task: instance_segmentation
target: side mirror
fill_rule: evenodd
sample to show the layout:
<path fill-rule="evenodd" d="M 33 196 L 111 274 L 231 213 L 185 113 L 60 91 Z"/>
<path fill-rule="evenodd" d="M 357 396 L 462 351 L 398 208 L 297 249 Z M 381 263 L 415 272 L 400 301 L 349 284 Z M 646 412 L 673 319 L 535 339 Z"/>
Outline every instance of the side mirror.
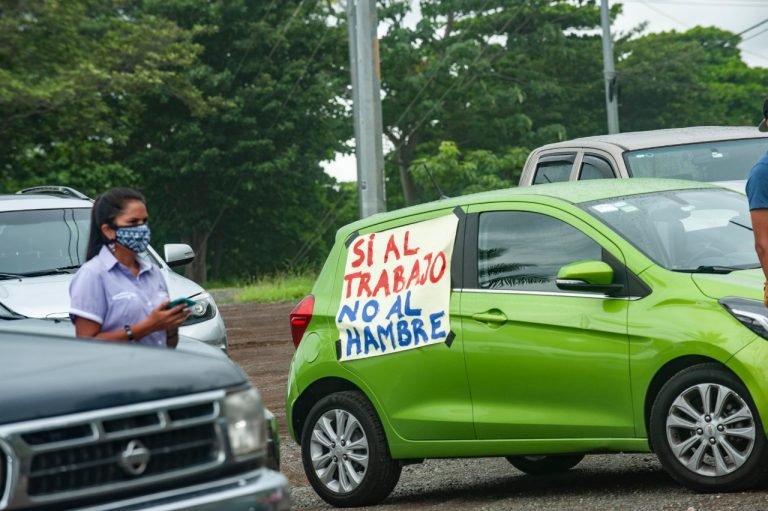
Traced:
<path fill-rule="evenodd" d="M 587 260 L 577 262 L 564 266 L 559 270 L 556 281 L 556 285 L 560 289 L 569 291 L 601 293 L 610 295 L 615 294 L 623 289 L 624 285 L 612 283 L 614 275 L 613 270 L 607 263 L 601 261 Z"/>
<path fill-rule="evenodd" d="M 164 254 L 166 263 L 172 267 L 182 266 L 189 263 L 194 260 L 195 256 L 194 250 L 188 244 L 164 244 Z"/>

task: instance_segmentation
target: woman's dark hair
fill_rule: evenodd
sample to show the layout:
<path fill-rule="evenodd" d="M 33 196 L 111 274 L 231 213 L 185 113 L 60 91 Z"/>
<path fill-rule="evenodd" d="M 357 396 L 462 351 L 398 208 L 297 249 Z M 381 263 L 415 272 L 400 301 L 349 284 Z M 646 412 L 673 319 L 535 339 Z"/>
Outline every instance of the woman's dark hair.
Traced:
<path fill-rule="evenodd" d="M 136 200 L 146 204 L 146 198 L 139 192 L 129 188 L 119 188 L 113 188 L 98 196 L 92 208 L 89 237 L 86 255 L 86 260 L 89 260 L 96 256 L 104 245 L 109 242 L 104 236 L 101 231 L 102 224 L 114 225 L 114 220 L 124 209 L 126 202 Z"/>

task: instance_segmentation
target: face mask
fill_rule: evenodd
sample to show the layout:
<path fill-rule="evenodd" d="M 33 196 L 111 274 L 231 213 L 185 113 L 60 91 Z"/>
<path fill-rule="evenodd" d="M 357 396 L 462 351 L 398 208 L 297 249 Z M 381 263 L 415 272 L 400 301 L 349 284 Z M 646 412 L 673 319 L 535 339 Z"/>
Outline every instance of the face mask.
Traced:
<path fill-rule="evenodd" d="M 150 243 L 151 233 L 149 226 L 146 224 L 127 227 L 119 227 L 115 229 L 116 235 L 115 241 L 134 252 L 139 253 L 146 251 Z"/>

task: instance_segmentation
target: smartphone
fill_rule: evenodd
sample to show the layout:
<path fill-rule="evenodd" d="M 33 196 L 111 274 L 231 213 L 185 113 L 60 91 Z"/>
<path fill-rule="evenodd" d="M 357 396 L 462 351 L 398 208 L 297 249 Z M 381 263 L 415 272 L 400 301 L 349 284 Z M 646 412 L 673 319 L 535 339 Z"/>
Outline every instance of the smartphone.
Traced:
<path fill-rule="evenodd" d="M 184 305 L 184 308 L 193 307 L 197 302 L 186 297 L 182 297 L 172 300 L 166 307 L 166 309 L 170 309 L 179 305 Z"/>

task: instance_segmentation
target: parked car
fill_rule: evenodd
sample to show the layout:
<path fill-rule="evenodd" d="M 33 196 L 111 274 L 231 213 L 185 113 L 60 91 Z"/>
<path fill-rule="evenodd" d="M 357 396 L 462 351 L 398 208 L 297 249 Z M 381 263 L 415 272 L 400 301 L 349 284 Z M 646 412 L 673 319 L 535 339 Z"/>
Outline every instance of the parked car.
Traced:
<path fill-rule="evenodd" d="M 689 127 L 586 137 L 544 145 L 530 153 L 519 180 L 520 186 L 552 182 L 633 177 L 658 178 L 677 178 L 718 183 L 729 188 L 743 192 L 748 174 L 754 164 L 768 149 L 768 135 L 752 127 Z"/>
<path fill-rule="evenodd" d="M 429 458 L 500 456 L 527 474 L 559 472 L 575 466 L 588 453 L 655 452 L 666 470 L 679 482 L 698 491 L 722 492 L 750 487 L 767 474 L 768 448 L 765 430 L 768 417 L 768 311 L 762 304 L 763 277 L 755 251 L 745 195 L 706 183 L 641 178 L 539 185 L 458 197 L 373 216 L 342 228 L 313 289 L 290 314 L 295 351 L 290 368 L 286 404 L 289 432 L 300 445 L 307 480 L 324 500 L 338 507 L 376 504 L 396 486 L 403 465 Z"/>
<path fill-rule="evenodd" d="M 67 187 L 45 186 L 22 190 L 16 194 L 0 195 L 0 298 L 8 309 L 27 317 L 45 319 L 68 318 L 69 302 L 69 284 L 77 270 L 85 261 L 92 201 L 80 192 Z M 225 327 L 213 297 L 196 283 L 174 272 L 171 268 L 189 263 L 194 259 L 194 251 L 186 244 L 168 244 L 164 246 L 165 261 L 150 246 L 145 257 L 159 268 L 166 282 L 171 297 L 189 297 L 197 302 L 187 320 L 180 328 L 180 334 L 202 341 L 226 351 L 227 339 Z"/>
<path fill-rule="evenodd" d="M 240 510 L 273 511 L 289 509 L 289 491 L 286 477 L 266 466 L 268 457 L 268 424 L 259 394 L 240 369 L 218 350 L 189 339 L 181 339 L 178 351 L 77 339 L 55 332 L 64 322 L 23 319 L 0 321 L 0 474 L 0 510 L 35 509 L 62 509 L 86 511 L 137 510 Z"/>

